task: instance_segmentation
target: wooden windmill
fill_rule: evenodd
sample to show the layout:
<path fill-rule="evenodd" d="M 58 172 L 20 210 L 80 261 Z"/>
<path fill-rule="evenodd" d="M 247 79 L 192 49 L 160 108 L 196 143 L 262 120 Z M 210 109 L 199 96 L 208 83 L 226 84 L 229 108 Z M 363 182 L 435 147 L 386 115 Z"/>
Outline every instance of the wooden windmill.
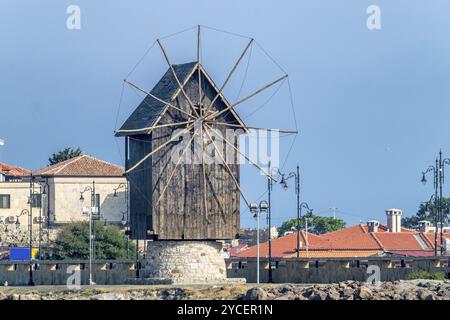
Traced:
<path fill-rule="evenodd" d="M 167 53 L 161 41 L 157 41 L 169 69 L 149 93 L 135 84 L 125 80 L 128 85 L 146 95 L 143 100 L 115 134 L 125 137 L 126 175 L 129 182 L 130 210 L 130 238 L 135 239 L 174 240 L 203 240 L 232 239 L 238 236 L 240 220 L 240 195 L 248 206 L 248 202 L 240 187 L 240 168 L 237 158 L 241 155 L 271 179 L 274 179 L 258 165 L 239 150 L 238 139 L 230 142 L 226 137 L 226 129 L 261 129 L 246 126 L 235 111 L 235 107 L 286 78 L 287 74 L 257 90 L 248 96 L 234 103 L 229 103 L 222 93 L 227 84 L 252 43 L 251 39 L 229 73 L 221 87 L 217 87 L 200 62 L 200 26 L 198 26 L 197 61 L 175 65 L 171 64 Z M 180 139 L 185 139 L 181 155 L 192 149 L 195 141 L 200 141 L 200 163 L 188 164 L 183 162 L 181 157 L 175 162 L 171 160 L 172 151 L 180 143 Z M 221 159 L 220 163 L 207 164 L 205 160 L 205 151 L 208 146 L 213 149 L 217 158 Z M 225 155 L 225 146 L 231 148 L 233 161 L 228 161 Z M 221 138 L 225 143 L 219 144 L 212 138 L 213 134 Z"/>

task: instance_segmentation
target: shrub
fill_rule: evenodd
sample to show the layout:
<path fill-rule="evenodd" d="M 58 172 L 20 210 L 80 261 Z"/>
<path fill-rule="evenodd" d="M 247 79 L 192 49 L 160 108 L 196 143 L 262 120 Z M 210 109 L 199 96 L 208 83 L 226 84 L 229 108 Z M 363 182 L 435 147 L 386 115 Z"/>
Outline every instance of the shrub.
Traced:
<path fill-rule="evenodd" d="M 430 273 L 426 271 L 418 271 L 410 274 L 408 277 L 409 280 L 414 280 L 418 279 L 427 280 L 445 280 L 445 273 L 443 272 Z"/>
<path fill-rule="evenodd" d="M 89 222 L 75 222 L 65 225 L 59 233 L 52 247 L 52 259 L 89 259 Z M 95 249 L 96 259 L 127 259 L 127 238 L 123 232 L 116 226 L 112 225 L 105 226 L 101 223 L 96 222 L 95 225 Z M 135 251 L 135 246 L 130 242 L 129 246 L 130 254 Z"/>

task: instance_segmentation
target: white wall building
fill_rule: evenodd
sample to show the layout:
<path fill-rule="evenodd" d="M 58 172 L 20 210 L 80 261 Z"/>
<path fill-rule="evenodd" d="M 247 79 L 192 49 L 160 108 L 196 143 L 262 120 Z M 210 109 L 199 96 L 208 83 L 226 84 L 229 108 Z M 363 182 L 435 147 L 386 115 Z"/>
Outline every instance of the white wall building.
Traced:
<path fill-rule="evenodd" d="M 32 214 L 34 224 L 62 224 L 70 222 L 88 220 L 88 215 L 82 213 L 84 207 L 91 210 L 91 190 L 95 188 L 95 206 L 101 218 L 113 223 L 121 223 L 126 217 L 127 204 L 126 191 L 126 178 L 122 175 L 124 171 L 122 167 L 86 155 L 77 157 L 34 172 L 30 175 L 22 176 L 15 179 L 5 179 L 0 182 L 0 220 L 5 224 L 13 224 L 18 216 L 20 224 L 27 224 L 27 214 L 20 215 L 23 210 L 30 208 L 29 199 L 31 190 L 33 202 Z M 80 201 L 80 194 L 86 189 L 90 189 L 83 193 L 84 201 Z"/>

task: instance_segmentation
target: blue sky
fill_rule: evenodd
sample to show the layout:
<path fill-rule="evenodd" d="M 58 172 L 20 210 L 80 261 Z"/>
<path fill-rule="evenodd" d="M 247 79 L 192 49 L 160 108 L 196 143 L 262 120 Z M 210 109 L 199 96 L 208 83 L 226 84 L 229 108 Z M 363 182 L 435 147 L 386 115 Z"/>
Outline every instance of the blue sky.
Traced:
<path fill-rule="evenodd" d="M 450 90 L 450 18 L 450 2 L 445 0 L 425 1 L 327 0 L 274 2 L 261 0 L 255 1 L 128 1 L 124 2 L 75 0 L 9 1 L 2 0 L 0 14 L 0 101 L 1 115 L 0 138 L 6 139 L 6 145 L 0 148 L 0 161 L 35 169 L 46 165 L 49 154 L 67 146 L 79 146 L 88 153 L 105 160 L 121 164 L 121 154 L 113 137 L 123 79 L 156 38 L 200 24 L 254 37 L 289 74 L 299 131 L 293 151 L 286 162 L 285 170 L 294 170 L 296 163 L 300 163 L 302 178 L 302 198 L 320 215 L 331 215 L 329 207 L 339 207 L 337 215 L 351 225 L 371 218 L 385 221 L 384 210 L 391 207 L 402 208 L 407 216 L 413 214 L 421 201 L 428 200 L 432 186 L 419 184 L 420 173 L 434 158 L 440 148 L 450 157 Z M 212 75 L 221 83 L 245 43 L 242 38 L 209 35 L 209 48 L 205 33 L 205 57 Z M 287 98 L 280 98 L 248 121 L 252 125 L 293 128 L 292 115 Z M 295 215 L 295 197 L 293 188 L 285 192 L 276 187 L 273 193 L 273 219 L 275 225 Z M 254 51 L 255 65 L 249 78 L 247 92 L 276 75 L 277 70 Z M 256 199 L 264 192 L 266 180 L 246 165 L 242 170 L 242 185 L 249 199 Z M 151 63 L 152 52 L 135 75 L 148 90 L 165 69 L 159 56 L 159 67 Z M 175 62 L 186 62 L 194 57 L 187 38 L 168 38 L 167 46 Z M 382 30 L 371 31 L 366 28 L 366 8 L 374 3 L 381 8 Z M 66 29 L 66 9 L 71 3 L 81 7 L 81 30 Z M 126 104 L 119 112 L 119 123 L 132 109 L 132 97 L 128 96 Z M 242 209 L 242 226 L 255 224 L 248 212 Z M 287 137 L 281 144 L 283 156 L 293 140 Z M 444 194 L 450 194 L 450 185 L 445 185 Z M 243 76 L 242 69 L 236 76 Z"/>

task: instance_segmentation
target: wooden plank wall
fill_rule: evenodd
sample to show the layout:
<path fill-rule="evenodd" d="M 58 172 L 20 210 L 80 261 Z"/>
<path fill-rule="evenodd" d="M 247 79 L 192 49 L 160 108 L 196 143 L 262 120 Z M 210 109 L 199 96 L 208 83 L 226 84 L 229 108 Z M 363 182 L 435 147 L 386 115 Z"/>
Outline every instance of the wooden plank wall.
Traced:
<path fill-rule="evenodd" d="M 147 234 L 147 230 L 150 230 L 152 225 L 152 204 L 151 200 L 152 170 L 152 160 L 151 157 L 145 161 L 136 169 L 130 172 L 127 176 L 129 187 L 130 205 L 130 239 L 146 239 Z M 151 151 L 151 136 L 147 135 L 137 135 L 129 137 L 129 150 L 128 167 L 132 166 Z"/>
<path fill-rule="evenodd" d="M 221 164 L 210 164 L 205 167 L 207 176 L 207 215 L 204 214 L 203 185 L 203 179 L 202 166 L 198 164 L 186 164 L 178 166 L 159 204 L 156 204 L 164 187 L 168 182 L 171 173 L 176 166 L 171 160 L 171 154 L 177 147 L 177 141 L 163 148 L 152 157 L 152 200 L 154 204 L 152 225 L 155 235 L 160 239 L 233 239 L 238 232 L 240 219 L 239 214 L 240 194 L 226 168 Z M 152 138 L 153 149 L 168 140 L 176 128 L 170 127 L 155 129 Z M 184 87 L 194 104 L 198 101 L 198 79 L 196 73 Z M 204 76 L 202 82 L 203 101 L 207 104 L 214 98 L 216 91 Z M 186 121 L 185 115 L 177 111 L 170 110 L 161 120 L 160 124 Z M 175 101 L 176 105 L 186 111 L 190 110 L 188 103 L 181 92 Z M 239 165 L 230 163 L 230 167 L 239 182 Z M 220 109 L 225 108 L 225 104 L 218 99 L 216 103 Z M 229 115 L 228 119 L 224 117 L 219 121 L 230 121 Z M 225 136 L 225 128 L 220 129 L 222 135 Z M 138 182 L 145 184 L 144 180 Z M 190 135 L 184 138 L 189 139 Z"/>

